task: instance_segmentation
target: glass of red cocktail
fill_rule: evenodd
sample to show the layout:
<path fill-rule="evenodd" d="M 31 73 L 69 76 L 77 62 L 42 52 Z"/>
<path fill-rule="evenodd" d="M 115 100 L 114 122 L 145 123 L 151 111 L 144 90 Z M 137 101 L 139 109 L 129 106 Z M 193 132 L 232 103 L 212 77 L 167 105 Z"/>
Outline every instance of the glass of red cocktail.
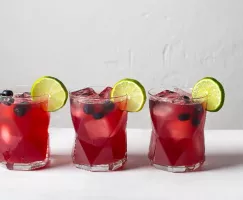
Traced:
<path fill-rule="evenodd" d="M 199 168 L 205 160 L 204 130 L 206 115 L 206 104 L 207 96 L 203 96 L 198 98 L 192 98 L 191 91 L 190 89 L 184 89 L 173 88 L 169 89 L 153 89 L 149 91 L 149 103 L 152 126 L 152 131 L 148 157 L 154 167 L 173 172 L 180 172 L 193 171 Z"/>
<path fill-rule="evenodd" d="M 48 101 L 48 95 L 36 96 L 35 97 L 31 96 L 27 87 L 16 87 L 16 90 L 3 90 L 0 95 L 0 164 L 12 170 L 30 170 L 45 167 L 49 160 L 49 140 L 48 131 L 50 116 L 47 111 Z"/>
<path fill-rule="evenodd" d="M 71 91 L 70 93 L 71 115 L 75 131 L 75 143 L 73 149 L 72 156 L 73 162 L 77 168 L 79 168 L 91 171 L 111 171 L 119 169 L 124 165 L 127 159 L 127 140 L 126 135 L 127 113 L 126 108 L 127 100 L 127 96 L 122 96 L 110 97 L 111 87 L 103 88 L 105 87 L 90 87 L 85 89 Z"/>

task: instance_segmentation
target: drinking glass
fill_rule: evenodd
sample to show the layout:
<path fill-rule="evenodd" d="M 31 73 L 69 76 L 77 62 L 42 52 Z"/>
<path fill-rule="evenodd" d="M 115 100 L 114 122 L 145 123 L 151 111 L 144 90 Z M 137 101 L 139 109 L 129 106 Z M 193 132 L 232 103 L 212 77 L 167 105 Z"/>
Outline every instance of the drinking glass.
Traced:
<path fill-rule="evenodd" d="M 206 102 L 207 98 L 206 96 L 195 99 L 191 97 L 191 89 L 165 88 L 161 88 L 157 89 L 152 89 L 148 92 L 149 96 L 149 104 L 152 126 L 152 130 L 148 156 L 153 166 L 160 169 L 172 172 L 180 172 L 193 171 L 201 167 L 205 160 L 204 128 L 206 116 Z"/>
<path fill-rule="evenodd" d="M 79 168 L 91 171 L 111 171 L 119 169 L 124 165 L 127 159 L 127 140 L 126 135 L 127 115 L 127 111 L 125 111 L 127 100 L 127 96 L 119 96 L 111 98 L 107 96 L 106 97 L 102 97 L 97 94 L 104 88 L 100 87 L 92 87 L 87 89 L 87 93 L 83 92 L 86 90 L 74 90 L 70 92 L 71 116 L 75 131 L 75 141 L 72 156 L 73 162 L 77 168 Z"/>
<path fill-rule="evenodd" d="M 47 111 L 48 101 L 48 96 L 46 95 L 33 97 L 27 92 L 31 89 L 26 86 L 18 86 L 11 90 L 14 93 L 7 96 L 4 93 L 0 94 L 0 164 L 10 170 L 32 170 L 46 166 L 49 160 L 49 136 L 48 131 L 50 116 Z"/>

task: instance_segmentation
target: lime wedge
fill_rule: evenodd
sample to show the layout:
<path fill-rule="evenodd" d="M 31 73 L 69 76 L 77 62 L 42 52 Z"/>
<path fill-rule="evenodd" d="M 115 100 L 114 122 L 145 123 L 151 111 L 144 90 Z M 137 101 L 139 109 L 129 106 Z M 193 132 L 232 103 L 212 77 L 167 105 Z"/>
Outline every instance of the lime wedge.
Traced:
<path fill-rule="evenodd" d="M 219 111 L 222 107 L 224 103 L 225 95 L 224 89 L 221 83 L 214 78 L 210 77 L 205 77 L 197 82 L 193 88 L 192 93 L 192 97 L 194 98 L 198 98 L 205 97 L 206 95 L 207 101 L 207 111 L 214 112 L 215 112 Z"/>
<path fill-rule="evenodd" d="M 144 88 L 142 84 L 138 81 L 134 79 L 126 78 L 117 82 L 114 86 L 111 92 L 111 98 L 128 95 L 127 96 L 128 100 L 127 101 L 127 105 L 126 110 L 129 112 L 136 112 L 140 111 L 143 107 L 145 103 L 146 99 L 146 93 Z"/>
<path fill-rule="evenodd" d="M 63 107 L 66 103 L 68 96 L 68 92 L 65 86 L 61 81 L 56 78 L 49 76 L 44 76 L 36 80 L 32 86 L 31 91 L 31 95 L 33 98 L 34 100 L 35 96 L 37 98 L 44 95 L 48 95 L 49 96 L 48 103 L 48 109 L 46 109 L 50 112 L 53 112 L 58 110 Z"/>

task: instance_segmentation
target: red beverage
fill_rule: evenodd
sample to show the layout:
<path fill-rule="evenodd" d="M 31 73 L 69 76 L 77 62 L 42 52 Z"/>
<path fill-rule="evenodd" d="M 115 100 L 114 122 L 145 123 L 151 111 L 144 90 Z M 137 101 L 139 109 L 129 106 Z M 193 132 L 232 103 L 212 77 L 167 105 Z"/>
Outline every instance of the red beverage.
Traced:
<path fill-rule="evenodd" d="M 76 134 L 75 143 L 72 155 L 74 163 L 76 167 L 92 171 L 110 171 L 119 169 L 125 164 L 127 157 L 126 125 L 127 121 L 127 112 L 122 109 L 126 104 L 126 98 L 121 97 L 109 99 L 111 88 L 107 88 L 98 95 L 92 88 L 85 88 L 85 89 L 73 92 L 70 93 L 71 109 L 71 114 L 74 127 Z"/>
<path fill-rule="evenodd" d="M 182 172 L 195 170 L 201 166 L 205 159 L 204 132 L 204 128 L 206 115 L 205 104 L 205 98 L 199 99 L 192 99 L 189 93 L 187 93 L 181 90 L 177 90 L 177 92 L 167 90 L 159 93 L 151 90 L 149 104 L 152 123 L 152 131 L 149 152 L 149 158 L 154 166 L 161 169 L 174 172 Z"/>
<path fill-rule="evenodd" d="M 49 144 L 48 129 L 50 116 L 46 110 L 47 106 L 47 98 L 37 98 L 33 101 L 29 94 L 25 93 L 26 94 L 11 96 L 0 96 L 0 113 L 1 111 L 0 120 L 0 163 L 5 166 L 9 169 L 20 170 L 30 170 L 43 167 L 47 164 L 49 157 Z"/>

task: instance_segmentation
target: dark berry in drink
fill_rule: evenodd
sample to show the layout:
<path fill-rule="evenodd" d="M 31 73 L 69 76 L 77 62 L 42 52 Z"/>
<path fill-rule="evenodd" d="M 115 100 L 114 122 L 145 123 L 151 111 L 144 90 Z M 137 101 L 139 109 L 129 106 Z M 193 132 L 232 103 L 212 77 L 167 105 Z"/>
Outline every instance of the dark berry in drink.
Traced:
<path fill-rule="evenodd" d="M 104 113 L 100 112 L 96 113 L 94 113 L 93 116 L 93 118 L 99 120 L 97 119 L 102 119 L 104 117 Z"/>
<path fill-rule="evenodd" d="M 108 113 L 112 111 L 115 107 L 115 104 L 114 103 L 110 101 L 107 101 L 103 104 L 104 110 L 107 114 Z"/>
<path fill-rule="evenodd" d="M 185 113 L 178 115 L 178 119 L 181 121 L 186 121 L 190 119 L 190 114 L 188 113 Z"/>
<path fill-rule="evenodd" d="M 13 92 L 10 90 L 5 90 L 0 94 L 3 96 L 13 96 Z"/>
<path fill-rule="evenodd" d="M 203 112 L 203 106 L 200 104 L 196 104 L 195 107 L 195 112 L 199 114 Z"/>
<path fill-rule="evenodd" d="M 84 113 L 87 114 L 93 114 L 94 110 L 94 106 L 91 104 L 85 104 L 83 108 Z"/>
<path fill-rule="evenodd" d="M 184 96 L 182 97 L 186 100 L 190 100 L 190 97 L 186 96 Z"/>
<path fill-rule="evenodd" d="M 200 119 L 199 118 L 195 118 L 195 116 L 192 120 L 192 125 L 194 126 L 198 126 L 200 123 Z"/>
<path fill-rule="evenodd" d="M 25 115 L 27 112 L 30 106 L 28 102 L 23 102 L 19 104 L 16 104 L 14 108 L 14 112 L 17 116 L 21 117 Z"/>

